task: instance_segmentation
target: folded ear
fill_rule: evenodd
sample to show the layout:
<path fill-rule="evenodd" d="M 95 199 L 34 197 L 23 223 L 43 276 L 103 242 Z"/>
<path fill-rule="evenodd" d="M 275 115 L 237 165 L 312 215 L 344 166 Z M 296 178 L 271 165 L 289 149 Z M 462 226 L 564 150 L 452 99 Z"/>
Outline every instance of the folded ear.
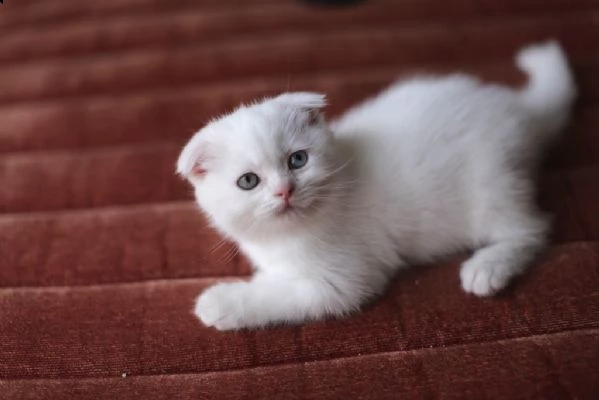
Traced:
<path fill-rule="evenodd" d="M 276 101 L 291 107 L 299 109 L 307 113 L 309 118 L 308 122 L 312 124 L 320 121 L 322 117 L 322 110 L 327 104 L 326 96 L 324 94 L 309 92 L 294 92 L 292 93 L 285 93 L 275 98 Z"/>
<path fill-rule="evenodd" d="M 199 177 L 206 173 L 205 164 L 208 144 L 200 131 L 194 135 L 190 141 L 186 144 L 181 153 L 177 162 L 177 173 L 186 178 Z"/>
<path fill-rule="evenodd" d="M 291 106 L 295 106 L 299 108 L 310 109 L 322 109 L 327 105 L 326 96 L 323 94 L 311 92 L 292 92 L 290 93 L 285 93 L 280 95 L 275 99 L 279 102 L 285 103 Z"/>

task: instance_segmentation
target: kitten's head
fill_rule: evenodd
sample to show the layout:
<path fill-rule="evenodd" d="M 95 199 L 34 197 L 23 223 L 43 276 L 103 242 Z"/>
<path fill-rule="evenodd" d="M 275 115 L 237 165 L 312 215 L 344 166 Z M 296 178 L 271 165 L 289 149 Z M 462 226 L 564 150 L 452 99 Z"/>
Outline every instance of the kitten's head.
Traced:
<path fill-rule="evenodd" d="M 325 105 L 325 96 L 312 93 L 288 93 L 248 106 L 243 106 L 231 113 L 211 122 L 197 133 L 184 148 L 178 161 L 177 170 L 193 184 L 198 204 L 222 232 L 236 239 L 255 237 L 262 235 L 283 232 L 299 227 L 324 208 L 331 199 L 332 180 L 335 174 L 336 158 L 334 152 L 332 135 L 320 112 Z"/>

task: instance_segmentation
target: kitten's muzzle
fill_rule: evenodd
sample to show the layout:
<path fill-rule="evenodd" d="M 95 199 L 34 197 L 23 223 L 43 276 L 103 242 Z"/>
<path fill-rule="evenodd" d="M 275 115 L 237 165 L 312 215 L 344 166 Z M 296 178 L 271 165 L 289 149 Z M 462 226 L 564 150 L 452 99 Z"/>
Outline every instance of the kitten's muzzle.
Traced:
<path fill-rule="evenodd" d="M 276 191 L 275 196 L 280 197 L 283 199 L 287 207 L 289 207 L 289 201 L 293 193 L 294 189 L 294 188 L 293 184 L 289 183 L 286 184 L 282 186 Z"/>

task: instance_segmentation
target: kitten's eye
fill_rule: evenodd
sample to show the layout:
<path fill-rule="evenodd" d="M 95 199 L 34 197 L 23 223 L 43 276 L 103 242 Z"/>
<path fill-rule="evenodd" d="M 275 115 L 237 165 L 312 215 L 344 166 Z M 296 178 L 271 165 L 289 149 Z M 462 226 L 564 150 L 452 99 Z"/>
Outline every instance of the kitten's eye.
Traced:
<path fill-rule="evenodd" d="M 308 159 L 308 155 L 306 151 L 304 150 L 300 150 L 291 154 L 288 160 L 288 167 L 293 170 L 294 169 L 298 169 L 303 167 L 307 163 Z"/>
<path fill-rule="evenodd" d="M 241 176 L 237 181 L 237 186 L 243 190 L 251 190 L 255 188 L 259 183 L 260 182 L 260 178 L 254 173 L 249 172 L 251 173 L 246 173 Z"/>

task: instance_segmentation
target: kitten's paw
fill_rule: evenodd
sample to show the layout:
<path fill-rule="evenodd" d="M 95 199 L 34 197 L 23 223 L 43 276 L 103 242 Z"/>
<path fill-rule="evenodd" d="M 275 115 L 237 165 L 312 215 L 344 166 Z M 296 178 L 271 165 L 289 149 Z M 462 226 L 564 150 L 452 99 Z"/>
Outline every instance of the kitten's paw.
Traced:
<path fill-rule="evenodd" d="M 508 283 L 510 276 L 506 271 L 505 265 L 496 262 L 474 257 L 463 264 L 460 272 L 460 276 L 463 289 L 467 292 L 481 297 L 494 295 L 505 287 Z"/>
<path fill-rule="evenodd" d="M 244 327 L 243 318 L 243 304 L 242 297 L 243 287 L 246 283 L 239 282 L 237 283 L 225 283 L 216 285 L 209 288 L 200 295 L 197 300 L 194 312 L 204 325 L 215 328 L 219 330 L 234 330 Z"/>

